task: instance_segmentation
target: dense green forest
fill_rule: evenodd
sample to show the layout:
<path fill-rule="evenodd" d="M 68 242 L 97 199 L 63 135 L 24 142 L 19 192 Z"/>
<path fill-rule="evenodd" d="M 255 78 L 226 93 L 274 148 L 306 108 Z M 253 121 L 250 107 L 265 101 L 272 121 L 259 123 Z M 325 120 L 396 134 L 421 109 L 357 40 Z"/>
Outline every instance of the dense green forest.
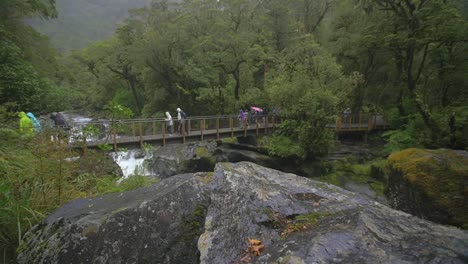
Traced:
<path fill-rule="evenodd" d="M 5 191 L 0 198 L 1 214 L 16 212 L 0 233 L 0 242 L 4 247 L 20 244 L 22 232 L 62 202 L 84 194 L 85 188 L 66 198 L 59 196 L 51 206 L 31 205 L 23 183 L 54 172 L 23 167 L 24 158 L 36 167 L 44 163 L 37 139 L 27 139 L 16 131 L 19 111 L 42 114 L 54 111 L 73 111 L 102 117 L 110 106 L 121 105 L 131 110 L 134 115 L 143 117 L 162 116 L 162 112 L 180 107 L 190 116 L 237 113 L 240 108 L 256 105 L 269 109 L 279 108 L 283 121 L 275 135 L 265 141 L 272 153 L 282 156 L 294 154 L 308 160 L 325 153 L 333 146 L 335 135 L 324 126 L 332 122 L 349 106 L 353 112 L 381 113 L 390 121 L 392 130 L 385 133 L 388 151 L 413 147 L 466 149 L 468 145 L 468 30 L 466 1 L 444 0 L 187 0 L 178 4 L 155 0 L 147 7 L 130 10 L 130 16 L 117 26 L 113 24 L 126 14 L 125 8 L 143 5 L 147 1 L 66 1 L 57 3 L 53 0 L 0 0 L 0 173 L 4 179 L 0 188 Z M 62 56 L 51 45 L 48 38 L 40 34 L 24 21 L 33 17 L 55 21 L 41 26 L 62 50 L 76 48 L 107 35 L 108 31 L 116 27 L 115 34 Z M 76 180 L 71 167 L 67 172 L 50 156 L 50 166 L 60 166 L 60 174 L 70 181 L 70 188 Z M 79 2 L 98 5 L 104 2 L 116 8 L 100 8 L 80 9 Z M 88 35 L 77 34 L 78 27 L 89 28 Z M 65 151 L 56 147 L 43 147 L 52 152 Z M 67 37 L 59 31 L 69 31 L 74 37 Z M 19 221 L 20 216 L 28 215 L 27 220 Z M 41 189 L 40 193 L 57 194 Z"/>
<path fill-rule="evenodd" d="M 355 111 L 384 113 L 397 131 L 388 135 L 396 145 L 442 146 L 460 148 L 466 147 L 467 96 L 467 40 L 466 5 L 465 1 L 356 1 L 309 0 L 299 1 L 185 1 L 179 4 L 166 1 L 153 1 L 149 7 L 130 11 L 130 17 L 120 24 L 112 36 L 62 57 L 58 56 L 43 37 L 22 22 L 22 18 L 33 14 L 53 18 L 57 16 L 54 1 L 34 1 L 29 11 L 21 13 L 13 12 L 15 18 L 4 16 L 3 29 L 8 37 L 2 40 L 5 59 L 3 73 L 21 68 L 13 81 L 10 76 L 2 76 L 2 104 L 9 110 L 25 109 L 42 112 L 67 109 L 99 113 L 112 101 L 130 108 L 139 116 L 153 116 L 166 110 L 181 107 L 191 115 L 233 113 L 247 105 L 258 105 L 269 108 L 277 106 L 287 118 L 283 135 L 300 144 L 302 149 L 325 153 L 332 134 L 323 130 L 324 124 L 331 122 L 346 106 Z M 25 9 L 14 2 L 5 8 Z M 49 10 L 44 3 L 51 3 Z"/>

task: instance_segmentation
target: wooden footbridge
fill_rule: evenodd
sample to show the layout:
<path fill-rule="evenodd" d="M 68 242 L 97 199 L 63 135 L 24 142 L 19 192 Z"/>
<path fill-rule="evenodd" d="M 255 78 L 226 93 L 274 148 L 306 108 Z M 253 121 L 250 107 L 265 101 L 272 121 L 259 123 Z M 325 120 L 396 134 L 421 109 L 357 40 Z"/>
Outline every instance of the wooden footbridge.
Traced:
<path fill-rule="evenodd" d="M 218 115 L 216 116 L 200 116 L 187 118 L 179 125 L 178 120 L 173 120 L 173 127 L 169 126 L 168 121 L 160 118 L 135 119 L 117 120 L 110 120 L 83 122 L 73 122 L 73 128 L 70 132 L 70 143 L 75 147 L 95 147 L 101 145 L 112 145 L 115 151 L 119 147 L 138 145 L 142 146 L 146 143 L 154 145 L 157 144 L 164 146 L 167 144 L 190 142 L 241 136 L 253 135 L 257 137 L 261 135 L 271 133 L 281 123 L 281 118 L 276 116 L 264 116 L 260 115 L 250 119 L 250 121 L 243 124 L 238 120 L 236 115 Z M 354 132 L 364 132 L 377 129 L 384 129 L 388 127 L 387 123 L 381 115 L 370 115 L 359 114 L 345 118 L 339 117 L 335 124 L 330 124 L 326 126 L 331 129 L 335 129 L 337 133 Z"/>

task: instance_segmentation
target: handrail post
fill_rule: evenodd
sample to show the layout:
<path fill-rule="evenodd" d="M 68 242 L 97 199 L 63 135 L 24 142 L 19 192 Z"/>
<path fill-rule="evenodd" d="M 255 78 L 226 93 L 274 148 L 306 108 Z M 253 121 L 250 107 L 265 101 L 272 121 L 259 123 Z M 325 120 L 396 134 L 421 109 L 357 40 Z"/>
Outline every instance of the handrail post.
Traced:
<path fill-rule="evenodd" d="M 163 141 L 161 142 L 163 142 L 163 146 L 167 145 L 166 144 L 166 125 L 165 121 L 163 121 L 162 126 L 162 137 Z"/>
<path fill-rule="evenodd" d="M 265 135 L 269 134 L 268 133 L 268 116 L 266 116 L 263 118 L 265 130 Z"/>
<path fill-rule="evenodd" d="M 361 126 L 362 120 L 361 112 L 359 112 L 359 121 L 358 130 L 361 130 Z"/>
<path fill-rule="evenodd" d="M 113 138 L 114 148 L 114 152 L 117 152 L 118 151 L 117 146 L 116 133 L 116 129 L 115 127 L 111 130 L 113 130 Z"/>
<path fill-rule="evenodd" d="M 219 140 L 219 122 L 220 124 L 219 116 L 216 120 L 216 126 L 217 140 Z"/>
<path fill-rule="evenodd" d="M 190 134 L 191 130 L 191 120 L 190 119 L 186 120 L 188 121 L 188 128 L 187 133 Z"/>
<path fill-rule="evenodd" d="M 136 131 L 135 122 L 132 122 L 132 127 L 133 137 L 136 137 Z"/>
<path fill-rule="evenodd" d="M 233 119 L 234 118 L 230 117 L 230 125 L 231 133 L 231 137 L 234 137 L 233 123 Z"/>
<path fill-rule="evenodd" d="M 182 139 L 184 145 L 186 143 L 185 132 L 185 120 L 182 121 L 182 127 L 181 125 L 182 129 Z"/>
<path fill-rule="evenodd" d="M 247 129 L 248 125 L 243 125 L 244 129 L 244 137 L 247 137 Z"/>
<path fill-rule="evenodd" d="M 139 122 L 139 135 L 140 147 L 143 148 L 143 133 L 142 122 Z"/>
<path fill-rule="evenodd" d="M 259 134 L 259 128 L 258 119 L 255 119 L 256 127 L 256 138 L 258 138 Z"/>
<path fill-rule="evenodd" d="M 153 128 L 152 133 L 153 137 L 156 133 L 156 123 L 154 120 L 152 123 Z"/>
<path fill-rule="evenodd" d="M 200 127 L 201 137 L 201 141 L 203 141 L 203 133 L 205 120 L 203 119 L 201 119 L 200 122 Z"/>

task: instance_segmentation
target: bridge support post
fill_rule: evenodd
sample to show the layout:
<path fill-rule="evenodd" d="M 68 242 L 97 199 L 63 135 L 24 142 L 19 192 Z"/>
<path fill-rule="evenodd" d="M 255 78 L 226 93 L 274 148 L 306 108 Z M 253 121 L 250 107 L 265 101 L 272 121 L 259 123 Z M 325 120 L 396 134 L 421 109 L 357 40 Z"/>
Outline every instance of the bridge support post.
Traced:
<path fill-rule="evenodd" d="M 231 137 L 234 137 L 233 124 L 233 119 L 234 118 L 230 117 L 230 125 L 231 133 Z"/>
<path fill-rule="evenodd" d="M 188 121 L 188 128 L 187 133 L 190 134 L 191 132 L 191 124 L 190 119 L 186 120 Z"/>
<path fill-rule="evenodd" d="M 203 118 L 201 121 L 200 119 L 200 123 L 201 135 L 201 141 L 203 141 L 203 131 L 204 129 L 205 121 Z"/>
<path fill-rule="evenodd" d="M 358 129 L 361 130 L 362 118 L 361 112 L 359 112 L 359 122 Z"/>
<path fill-rule="evenodd" d="M 143 131 L 142 124 L 140 121 L 139 126 L 139 135 L 140 147 L 143 148 Z"/>
<path fill-rule="evenodd" d="M 257 118 L 255 121 L 256 125 L 256 138 L 260 137 L 259 136 L 259 126 Z"/>
<path fill-rule="evenodd" d="M 247 137 L 247 125 L 244 125 L 244 137 Z"/>
<path fill-rule="evenodd" d="M 115 152 L 119 151 L 118 150 L 117 145 L 116 134 L 116 130 L 114 127 L 112 130 L 113 135 L 114 151 Z"/>
<path fill-rule="evenodd" d="M 164 147 L 166 144 L 166 124 L 164 121 L 162 124 L 162 141 Z"/>
<path fill-rule="evenodd" d="M 185 130 L 185 121 L 183 121 L 182 124 L 182 141 L 184 145 L 186 142 L 186 140 L 185 135 L 186 137 Z"/>
<path fill-rule="evenodd" d="M 269 134 L 268 133 L 268 116 L 266 116 L 263 118 L 265 130 L 265 135 Z"/>
<path fill-rule="evenodd" d="M 219 125 L 220 121 L 218 117 L 216 120 L 216 126 L 217 140 L 219 140 Z"/>

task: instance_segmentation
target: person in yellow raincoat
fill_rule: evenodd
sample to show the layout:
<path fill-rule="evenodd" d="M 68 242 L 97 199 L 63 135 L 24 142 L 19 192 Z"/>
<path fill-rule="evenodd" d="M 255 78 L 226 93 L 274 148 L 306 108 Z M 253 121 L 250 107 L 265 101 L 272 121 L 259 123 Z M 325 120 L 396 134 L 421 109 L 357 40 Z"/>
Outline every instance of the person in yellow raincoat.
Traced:
<path fill-rule="evenodd" d="M 33 123 L 29 117 L 27 116 L 25 112 L 20 112 L 18 115 L 20 118 L 19 124 L 20 132 L 23 135 L 28 137 L 32 137 L 34 134 L 34 130 Z"/>

